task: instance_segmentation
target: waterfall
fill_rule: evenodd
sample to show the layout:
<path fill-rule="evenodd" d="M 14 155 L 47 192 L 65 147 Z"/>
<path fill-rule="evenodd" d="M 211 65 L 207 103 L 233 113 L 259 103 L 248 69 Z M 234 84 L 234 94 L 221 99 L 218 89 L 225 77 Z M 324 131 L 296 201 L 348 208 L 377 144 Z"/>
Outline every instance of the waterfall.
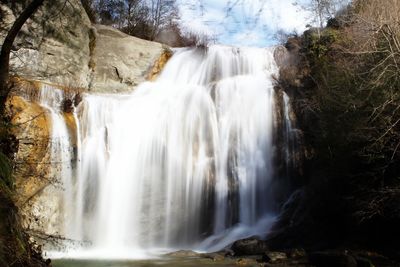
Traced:
<path fill-rule="evenodd" d="M 47 109 L 50 115 L 51 130 L 50 137 L 50 164 L 52 165 L 50 177 L 52 183 L 60 183 L 63 189 L 63 193 L 60 199 L 60 204 L 59 209 L 62 210 L 63 215 L 61 219 L 63 223 L 63 227 L 73 238 L 73 224 L 71 217 L 73 208 L 71 203 L 74 203 L 74 197 L 73 193 L 74 189 L 73 180 L 74 180 L 73 159 L 73 152 L 71 138 L 61 107 L 62 107 L 64 99 L 64 93 L 62 90 L 46 85 L 42 85 L 39 92 L 38 101 L 43 107 Z"/>
<path fill-rule="evenodd" d="M 276 148 L 273 142 L 276 98 L 272 76 L 279 74 L 271 49 L 212 46 L 206 49 L 178 49 L 156 81 L 143 83 L 131 93 L 126 95 L 101 95 L 85 94 L 74 114 L 77 124 L 77 165 L 73 167 L 67 128 L 61 113 L 54 108 L 62 102 L 62 96 L 55 91 L 42 90 L 43 98 L 40 103 L 49 108 L 52 116 L 53 132 L 52 154 L 55 161 L 71 162 L 62 166 L 60 176 L 65 189 L 63 198 L 66 203 L 64 213 L 65 235 L 69 238 L 86 241 L 92 245 L 85 249 L 112 257 L 130 257 L 134 251 L 161 249 L 179 249 L 218 250 L 238 239 L 253 235 L 266 235 L 276 215 L 270 186 L 276 175 L 272 164 Z M 287 131 L 291 131 L 287 96 L 285 95 L 285 116 Z"/>
<path fill-rule="evenodd" d="M 284 158 L 286 165 L 286 176 L 290 176 L 296 163 L 295 160 L 296 144 L 297 138 L 296 130 L 293 126 L 292 120 L 290 116 L 291 111 L 290 100 L 287 94 L 283 91 L 283 102 L 284 118 L 283 123 L 284 121 L 284 127 L 283 131 L 284 141 L 285 146 L 284 147 L 285 151 L 284 152 Z"/>

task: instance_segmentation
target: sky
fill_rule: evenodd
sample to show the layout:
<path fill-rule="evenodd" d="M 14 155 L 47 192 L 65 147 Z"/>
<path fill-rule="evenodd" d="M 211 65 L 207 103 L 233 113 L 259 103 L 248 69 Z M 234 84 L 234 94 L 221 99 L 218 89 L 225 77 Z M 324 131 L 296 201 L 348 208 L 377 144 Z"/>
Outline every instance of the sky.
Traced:
<path fill-rule="evenodd" d="M 280 30 L 288 33 L 295 32 L 302 33 L 310 22 L 312 16 L 310 12 L 303 9 L 300 6 L 309 0 L 302 0 L 298 1 L 292 0 L 178 0 L 180 14 L 181 16 L 181 24 L 189 31 L 200 33 L 205 33 L 215 37 L 218 43 L 229 45 L 254 46 L 263 47 L 274 45 L 278 42 L 277 34 Z M 301 5 L 293 4 L 299 1 Z"/>

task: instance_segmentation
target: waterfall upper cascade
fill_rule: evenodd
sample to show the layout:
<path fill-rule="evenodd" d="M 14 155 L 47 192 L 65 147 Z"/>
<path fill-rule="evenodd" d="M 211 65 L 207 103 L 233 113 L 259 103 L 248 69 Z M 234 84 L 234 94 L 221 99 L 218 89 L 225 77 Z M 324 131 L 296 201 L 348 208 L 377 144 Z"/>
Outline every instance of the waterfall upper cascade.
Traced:
<path fill-rule="evenodd" d="M 178 49 L 156 81 L 143 83 L 129 95 L 97 95 L 85 94 L 82 101 L 74 112 L 77 124 L 77 149 L 73 154 L 67 128 L 59 108 L 63 96 L 49 91 L 48 87 L 42 89 L 40 103 L 51 111 L 52 125 L 52 158 L 64 162 L 58 170 L 63 186 L 63 219 L 65 236 L 70 239 L 88 242 L 87 251 L 99 251 L 110 257 L 133 255 L 134 251 L 157 249 L 187 249 L 214 250 L 222 248 L 237 239 L 256 234 L 265 235 L 274 220 L 276 210 L 273 201 L 271 184 L 276 175 L 273 162 L 276 149 L 274 142 L 276 131 L 276 95 L 273 85 L 273 75 L 277 75 L 278 69 L 273 56 L 273 49 L 239 48 L 212 46 L 207 49 Z M 288 114 L 289 102 L 286 94 L 284 103 L 282 120 L 290 120 Z M 286 131 L 291 129 L 291 123 L 286 121 Z"/>

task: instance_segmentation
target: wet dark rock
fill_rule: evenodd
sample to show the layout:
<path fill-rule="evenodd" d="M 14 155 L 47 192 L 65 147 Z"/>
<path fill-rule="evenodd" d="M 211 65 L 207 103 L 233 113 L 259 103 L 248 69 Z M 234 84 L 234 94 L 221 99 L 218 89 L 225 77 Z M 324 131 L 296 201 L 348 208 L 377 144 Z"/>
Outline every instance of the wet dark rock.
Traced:
<path fill-rule="evenodd" d="M 254 259 L 250 258 L 241 258 L 236 261 L 236 263 L 237 265 L 242 266 L 259 266 L 258 262 Z"/>
<path fill-rule="evenodd" d="M 261 240 L 257 237 L 252 237 L 240 240 L 239 240 L 233 243 L 232 247 L 231 248 L 236 256 L 247 255 L 261 255 L 265 253 L 268 249 L 266 242 L 263 240 Z"/>
<path fill-rule="evenodd" d="M 365 267 L 380 266 L 378 267 L 388 266 L 392 267 L 393 266 L 400 266 L 399 259 L 396 255 L 391 254 L 390 258 L 387 257 L 376 252 L 368 251 L 354 251 L 356 252 L 352 252 L 352 254 L 356 261 L 357 261 L 358 267 Z M 394 261 L 392 260 L 397 259 Z"/>
<path fill-rule="evenodd" d="M 223 256 L 227 256 L 231 257 L 235 255 L 233 254 L 235 254 L 233 250 L 229 248 L 225 248 L 224 250 L 219 253 L 223 253 L 225 255 Z"/>
<path fill-rule="evenodd" d="M 374 264 L 368 259 L 363 257 L 359 257 L 357 256 L 355 257 L 354 257 L 357 263 L 357 267 L 374 267 Z"/>
<path fill-rule="evenodd" d="M 64 112 L 68 113 L 72 113 L 73 111 L 73 101 L 70 99 L 65 99 L 62 104 L 63 106 L 62 108 Z"/>
<path fill-rule="evenodd" d="M 309 254 L 309 260 L 311 264 L 316 266 L 317 267 L 357 267 L 357 262 L 354 257 L 351 256 L 345 253 L 337 252 L 316 252 Z"/>
<path fill-rule="evenodd" d="M 78 93 L 74 96 L 74 100 L 73 103 L 74 101 L 74 106 L 77 107 L 82 100 L 82 95 L 79 93 Z"/>
<path fill-rule="evenodd" d="M 204 253 L 206 254 L 201 254 L 201 257 L 213 260 L 214 261 L 221 261 L 225 259 L 225 255 L 222 253 Z"/>
<path fill-rule="evenodd" d="M 338 29 L 344 26 L 343 25 L 343 24 L 339 19 L 335 18 L 330 18 L 327 22 L 327 28 Z"/>
<path fill-rule="evenodd" d="M 297 259 L 298 258 L 302 258 L 307 256 L 307 254 L 305 250 L 301 248 L 296 248 L 291 250 L 290 249 L 287 254 L 289 258 Z"/>
<path fill-rule="evenodd" d="M 180 250 L 178 251 L 177 251 L 166 254 L 166 256 L 173 257 L 181 258 L 194 257 L 198 257 L 200 254 L 196 252 L 189 250 Z"/>
<path fill-rule="evenodd" d="M 286 253 L 280 252 L 266 252 L 263 256 L 262 258 L 263 262 L 268 262 L 272 263 L 279 262 L 286 260 L 287 260 L 287 256 Z"/>

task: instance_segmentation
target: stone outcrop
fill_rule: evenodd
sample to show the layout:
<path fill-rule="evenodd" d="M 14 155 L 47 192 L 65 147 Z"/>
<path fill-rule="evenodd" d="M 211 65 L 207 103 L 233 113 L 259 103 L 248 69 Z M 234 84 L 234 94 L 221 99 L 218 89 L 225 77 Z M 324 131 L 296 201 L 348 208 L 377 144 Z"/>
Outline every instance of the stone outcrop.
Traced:
<path fill-rule="evenodd" d="M 22 224 L 24 228 L 36 232 L 44 233 L 48 235 L 58 235 L 62 232 L 60 220 L 60 211 L 62 204 L 60 196 L 63 190 L 62 186 L 55 176 L 53 178 L 50 152 L 51 138 L 51 130 L 52 126 L 49 111 L 33 101 L 28 101 L 37 98 L 39 83 L 35 83 L 19 80 L 14 82 L 14 92 L 17 91 L 23 96 L 13 94 L 8 100 L 7 104 L 8 112 L 10 116 L 12 125 L 12 132 L 18 141 L 18 150 L 15 155 L 14 166 L 14 177 L 16 192 L 14 201 L 19 209 L 22 217 Z M 67 114 L 67 121 L 71 121 Z"/>
<path fill-rule="evenodd" d="M 82 6 L 79 0 L 60 1 L 45 1 L 45 3 L 30 20 L 26 22 L 14 43 L 13 52 L 11 56 L 11 73 L 25 78 L 50 82 L 61 84 L 88 87 L 90 79 L 90 71 L 89 67 L 90 53 L 89 47 L 91 23 Z M 21 1 L 12 1 L 8 4 L 0 4 L 0 8 L 3 19 L 0 20 L 0 43 L 2 43 L 7 31 L 28 1 L 23 0 Z"/>
<path fill-rule="evenodd" d="M 47 4 L 40 8 L 33 18 L 27 21 L 14 44 L 11 60 L 11 73 L 27 79 L 43 81 L 70 87 L 80 87 L 92 92 L 109 93 L 129 91 L 148 78 L 155 77 L 172 54 L 168 47 L 159 43 L 144 40 L 127 35 L 111 27 L 100 25 L 92 25 L 79 0 L 57 1 L 47 1 Z M 1 44 L 10 26 L 28 1 L 23 0 L 16 3 L 12 1 L 0 4 L 0 42 Z"/>
<path fill-rule="evenodd" d="M 144 40 L 127 35 L 113 28 L 101 25 L 95 25 L 95 44 L 93 56 L 93 80 L 90 91 L 99 92 L 118 92 L 129 91 L 135 86 L 146 80 L 148 73 L 158 73 L 165 64 L 161 63 L 167 61 L 171 54 L 168 48 L 161 44 Z"/>
<path fill-rule="evenodd" d="M 18 138 L 18 152 L 15 159 L 16 169 L 15 175 L 24 179 L 16 179 L 16 184 L 18 199 L 17 205 L 20 206 L 29 201 L 31 197 L 41 191 L 48 183 L 49 165 L 48 167 L 49 157 L 48 148 L 50 136 L 49 135 L 51 124 L 46 110 L 36 103 L 29 102 L 19 96 L 12 96 L 8 103 L 11 110 L 11 120 L 13 124 L 13 134 Z M 32 180 L 38 180 L 34 183 Z M 33 175 L 35 179 L 31 179 Z"/>
<path fill-rule="evenodd" d="M 244 255 L 252 255 L 263 254 L 268 248 L 266 242 L 257 237 L 252 237 L 240 240 L 239 240 L 233 243 L 231 248 L 235 255 L 239 256 Z"/>
<path fill-rule="evenodd" d="M 168 61 L 172 56 L 173 55 L 171 51 L 168 49 L 166 49 L 155 63 L 151 71 L 148 76 L 148 80 L 153 81 L 157 78 L 165 66 Z"/>

